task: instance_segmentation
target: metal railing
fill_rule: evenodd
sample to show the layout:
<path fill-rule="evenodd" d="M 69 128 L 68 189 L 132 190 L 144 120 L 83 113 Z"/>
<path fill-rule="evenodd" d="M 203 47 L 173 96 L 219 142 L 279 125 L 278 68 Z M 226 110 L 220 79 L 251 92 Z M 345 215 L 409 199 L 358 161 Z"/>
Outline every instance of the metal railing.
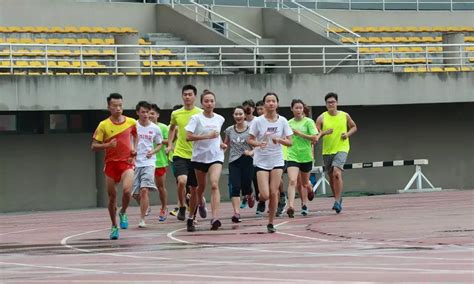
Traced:
<path fill-rule="evenodd" d="M 259 45 L 259 41 L 262 37 L 255 33 L 227 18 L 196 2 L 192 0 L 186 1 L 194 7 L 192 8 L 187 5 L 181 4 L 179 0 L 171 0 L 170 4 L 173 9 L 177 5 L 185 8 L 185 9 L 194 13 L 194 20 L 205 25 L 208 23 L 209 25 L 208 27 L 218 33 L 222 34 L 227 38 L 235 41 L 238 43 L 243 40 L 243 44 L 248 44 Z M 234 38 L 229 35 L 235 35 L 238 38 Z M 218 31 L 216 30 L 216 26 L 220 30 Z"/>
<path fill-rule="evenodd" d="M 37 72 L 48 74 L 55 74 L 59 72 L 67 72 L 76 74 L 99 73 L 108 74 L 134 72 L 140 74 L 187 74 L 191 75 L 195 72 L 206 72 L 210 74 L 259 73 L 328 73 L 334 70 L 345 72 L 408 72 L 412 69 L 439 72 L 444 71 L 474 71 L 474 42 L 463 44 L 433 44 L 359 45 L 355 50 L 353 45 L 336 46 L 332 45 L 249 45 L 245 46 L 215 45 L 177 45 L 173 46 L 159 45 L 148 46 L 132 45 L 62 45 L 0 44 L 0 73 Z M 106 49 L 113 49 L 113 53 L 103 54 L 90 54 L 89 49 L 99 50 Z M 173 51 L 163 54 L 158 51 L 165 49 Z M 60 56 L 57 51 L 64 51 Z"/>
<path fill-rule="evenodd" d="M 343 38 L 348 38 L 352 43 L 357 44 L 357 38 L 360 38 L 360 36 L 349 29 L 334 21 L 320 14 L 315 11 L 310 9 L 294 0 L 292 0 L 288 3 L 285 1 L 283 1 L 278 5 L 277 9 L 286 9 L 295 12 L 297 16 L 297 20 L 300 24 L 303 18 L 317 25 L 321 28 L 321 32 L 326 34 L 329 39 L 330 35 L 334 35 L 337 40 L 341 40 Z M 355 37 L 355 40 L 334 31 L 334 27 L 342 29 L 344 33 L 347 33 Z M 292 4 L 291 6 L 287 4 Z"/>
<path fill-rule="evenodd" d="M 298 3 L 305 6 L 310 9 L 330 9 L 353 10 L 412 10 L 421 11 L 444 10 L 452 11 L 461 10 L 474 10 L 474 1 L 470 0 L 299 0 Z M 205 5 L 239 7 L 272 8 L 279 8 L 283 2 L 289 2 L 284 0 L 199 0 L 199 4 Z M 108 0 L 108 2 L 126 2 L 159 3 L 165 4 L 174 0 L 160 0 L 156 1 L 144 0 Z M 190 0 L 175 0 L 183 4 L 189 4 Z"/>

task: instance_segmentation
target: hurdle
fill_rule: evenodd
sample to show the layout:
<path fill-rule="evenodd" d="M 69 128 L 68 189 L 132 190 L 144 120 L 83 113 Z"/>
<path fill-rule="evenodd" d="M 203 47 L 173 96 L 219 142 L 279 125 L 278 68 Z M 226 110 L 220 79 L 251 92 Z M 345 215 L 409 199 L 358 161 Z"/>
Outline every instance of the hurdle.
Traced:
<path fill-rule="evenodd" d="M 415 166 L 415 172 L 407 184 L 402 190 L 398 190 L 398 193 L 418 192 L 441 191 L 442 189 L 438 187 L 434 187 L 433 185 L 421 171 L 421 166 L 429 163 L 427 159 L 417 159 L 413 160 L 404 160 L 384 161 L 370 162 L 358 163 L 346 164 L 342 167 L 346 170 L 352 169 L 373 168 L 389 167 L 406 166 Z M 318 187 L 321 187 L 321 193 L 326 195 L 326 185 L 330 186 L 329 182 L 326 178 L 325 171 L 325 167 L 321 166 L 317 166 L 312 169 L 311 173 L 314 174 L 319 175 L 319 178 L 316 183 L 313 187 L 313 192 L 317 192 Z M 428 184 L 429 188 L 423 188 L 423 180 Z M 416 180 L 416 188 L 412 189 L 411 188 L 415 182 Z"/>

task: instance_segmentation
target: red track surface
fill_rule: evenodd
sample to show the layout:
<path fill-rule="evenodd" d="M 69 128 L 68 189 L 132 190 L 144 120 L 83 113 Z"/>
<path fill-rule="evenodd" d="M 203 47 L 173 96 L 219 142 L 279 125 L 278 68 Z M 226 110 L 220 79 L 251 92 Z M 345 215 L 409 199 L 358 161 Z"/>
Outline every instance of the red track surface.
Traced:
<path fill-rule="evenodd" d="M 344 211 L 337 216 L 331 209 L 332 200 L 328 198 L 316 198 L 310 205 L 311 214 L 307 217 L 297 215 L 295 219 L 277 218 L 278 234 L 266 234 L 266 218 L 254 218 L 255 209 L 243 209 L 244 222 L 234 226 L 230 221 L 231 209 L 228 203 L 222 205 L 223 228 L 211 233 L 208 220 L 200 220 L 196 233 L 186 233 L 184 223 L 171 216 L 165 223 L 158 224 L 156 216 L 150 216 L 147 229 L 138 229 L 138 207 L 132 207 L 129 211 L 130 229 L 120 231 L 120 239 L 115 241 L 108 240 L 109 222 L 106 209 L 14 214 L 0 214 L 0 280 L 4 283 L 31 283 L 35 282 L 62 283 L 80 282 L 95 283 L 195 281 L 242 282 L 256 281 L 275 282 L 325 282 L 348 281 L 371 282 L 474 282 L 474 190 L 350 198 L 344 198 Z M 157 215 L 158 207 L 153 207 L 152 215 Z"/>

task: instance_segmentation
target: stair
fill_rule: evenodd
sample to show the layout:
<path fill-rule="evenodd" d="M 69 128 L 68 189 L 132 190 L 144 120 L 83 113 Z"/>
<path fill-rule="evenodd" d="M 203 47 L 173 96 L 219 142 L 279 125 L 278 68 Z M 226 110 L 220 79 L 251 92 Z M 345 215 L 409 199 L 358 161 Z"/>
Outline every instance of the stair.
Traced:
<path fill-rule="evenodd" d="M 159 45 L 164 47 L 162 48 L 170 49 L 174 53 L 179 54 L 175 60 L 186 60 L 183 54 L 186 48 L 180 47 L 166 48 L 166 46 L 179 45 L 189 45 L 189 43 L 181 38 L 171 33 L 149 33 L 142 36 L 153 45 Z M 199 61 L 207 66 L 212 67 L 219 67 L 219 62 L 215 61 L 215 63 L 209 60 L 217 60 L 220 58 L 216 55 L 200 55 L 206 53 L 215 53 L 215 51 L 207 50 L 204 48 L 187 48 L 188 55 L 187 60 L 195 60 Z M 211 74 L 231 74 L 246 73 L 242 70 L 229 63 L 225 62 L 223 65 L 227 67 L 221 72 L 220 68 L 208 68 L 204 67 L 203 70 L 208 72 Z M 192 54 L 197 53 L 199 54 Z"/>

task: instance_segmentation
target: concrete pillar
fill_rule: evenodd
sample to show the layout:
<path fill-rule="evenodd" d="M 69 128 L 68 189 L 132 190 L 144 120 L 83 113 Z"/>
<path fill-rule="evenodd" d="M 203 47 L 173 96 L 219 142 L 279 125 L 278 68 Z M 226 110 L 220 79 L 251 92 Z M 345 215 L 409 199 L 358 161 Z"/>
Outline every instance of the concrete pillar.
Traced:
<path fill-rule="evenodd" d="M 443 64 L 448 66 L 461 65 L 462 48 L 458 46 L 443 46 Z M 448 32 L 442 34 L 443 44 L 464 44 L 464 33 L 452 33 Z"/>
<path fill-rule="evenodd" d="M 140 47 L 117 47 L 117 58 L 118 72 L 140 72 L 140 61 L 139 63 L 140 58 L 138 54 Z M 118 45 L 138 45 L 139 36 L 136 32 L 135 34 L 119 34 L 115 35 L 115 43 Z M 133 61 L 127 61 L 131 59 Z"/>

